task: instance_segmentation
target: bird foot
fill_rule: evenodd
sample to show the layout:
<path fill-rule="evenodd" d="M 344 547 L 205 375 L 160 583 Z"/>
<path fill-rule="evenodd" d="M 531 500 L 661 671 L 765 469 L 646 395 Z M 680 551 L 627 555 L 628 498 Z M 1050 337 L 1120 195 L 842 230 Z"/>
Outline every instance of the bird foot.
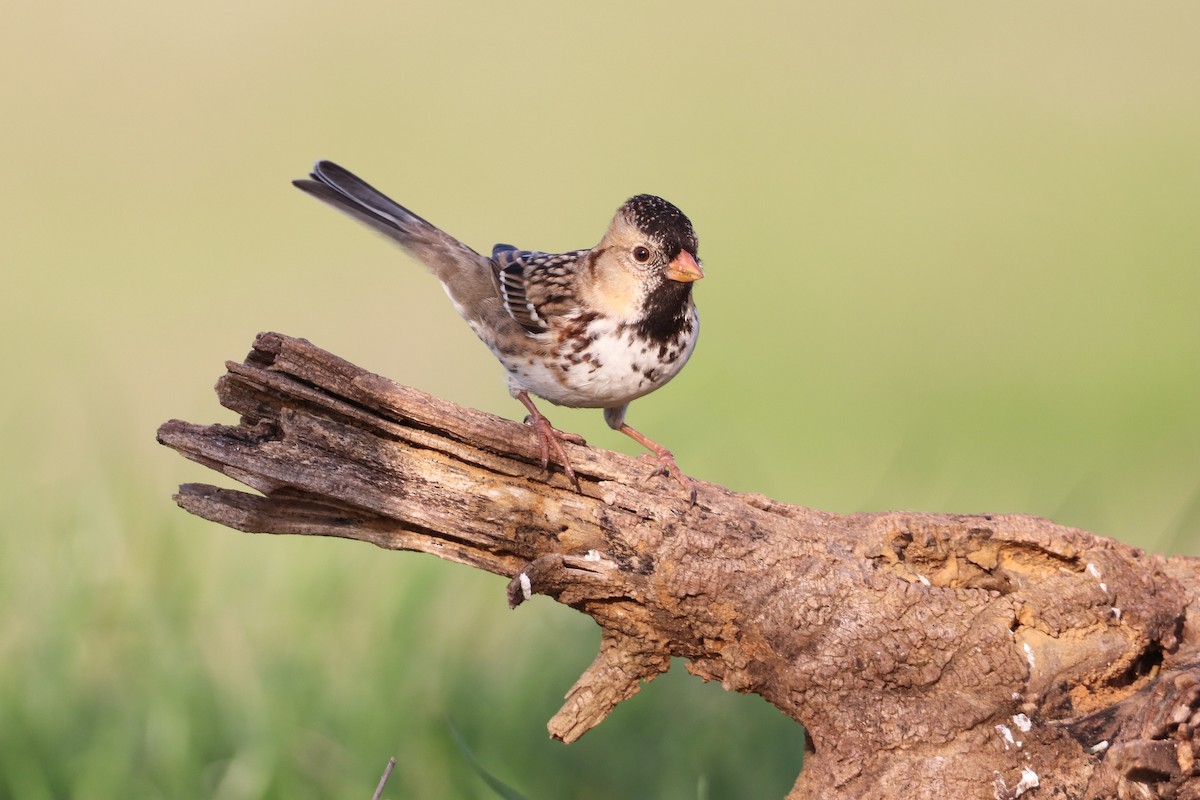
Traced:
<path fill-rule="evenodd" d="M 697 490 L 693 482 L 681 472 L 670 450 L 654 441 L 625 423 L 620 422 L 616 429 L 632 438 L 651 451 L 653 459 L 658 463 L 655 470 L 648 475 L 647 479 L 662 475 L 672 477 L 688 490 L 689 496 L 689 508 L 695 506 L 697 499 Z M 643 458 L 651 457 L 644 453 Z"/>
<path fill-rule="evenodd" d="M 655 469 L 647 475 L 647 480 L 660 476 L 668 476 L 680 483 L 689 492 L 689 508 L 696 505 L 697 499 L 697 490 L 693 482 L 681 471 L 669 450 L 662 448 L 651 453 L 642 454 L 641 459 L 647 460 L 656 464 Z"/>
<path fill-rule="evenodd" d="M 587 444 L 581 435 L 561 431 L 555 428 L 539 411 L 526 416 L 524 423 L 532 426 L 537 436 L 540 452 L 540 462 L 543 470 L 549 470 L 550 451 L 553 450 L 567 477 L 571 480 L 577 491 L 582 492 L 580 484 L 562 444 L 567 443 L 582 445 Z"/>

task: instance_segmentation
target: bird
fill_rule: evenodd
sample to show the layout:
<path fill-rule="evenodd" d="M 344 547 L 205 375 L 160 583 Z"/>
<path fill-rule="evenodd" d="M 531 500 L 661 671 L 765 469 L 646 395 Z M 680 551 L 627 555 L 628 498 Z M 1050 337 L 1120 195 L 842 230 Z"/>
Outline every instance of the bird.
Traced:
<path fill-rule="evenodd" d="M 673 476 L 688 492 L 691 505 L 696 504 L 696 486 L 680 470 L 671 451 L 624 421 L 630 402 L 662 387 L 679 373 L 696 348 L 700 322 L 693 296 L 693 283 L 704 277 L 696 232 L 690 220 L 675 205 L 655 195 L 638 194 L 620 206 L 597 246 L 558 254 L 524 249 L 497 243 L 486 257 L 388 197 L 343 167 L 325 159 L 316 163 L 308 178 L 293 181 L 293 185 L 392 239 L 436 276 L 460 315 L 507 371 L 509 393 L 529 411 L 527 422 L 537 436 L 542 468 L 548 470 L 551 450 L 577 491 L 582 490 L 563 443 L 584 444 L 582 437 L 555 429 L 534 403 L 531 394 L 559 406 L 602 409 L 607 426 L 634 439 L 652 453 L 658 464 L 650 476 Z"/>

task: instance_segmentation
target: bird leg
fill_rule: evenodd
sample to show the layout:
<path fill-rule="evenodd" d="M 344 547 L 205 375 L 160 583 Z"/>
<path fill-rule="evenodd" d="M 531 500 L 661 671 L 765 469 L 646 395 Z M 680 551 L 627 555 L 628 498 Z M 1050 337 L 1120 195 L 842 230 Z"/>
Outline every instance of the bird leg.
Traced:
<path fill-rule="evenodd" d="M 567 433 L 554 428 L 545 416 L 539 411 L 526 391 L 513 392 L 513 396 L 527 408 L 530 413 L 525 422 L 533 427 L 538 439 L 542 469 L 548 469 L 549 463 L 550 448 L 553 448 L 566 474 L 574 485 L 577 491 L 582 492 L 580 484 L 562 444 L 564 442 L 576 444 L 585 444 L 584 438 L 577 434 Z"/>
<path fill-rule="evenodd" d="M 670 450 L 654 441 L 622 421 L 616 429 L 632 438 L 652 452 L 657 459 L 658 467 L 647 477 L 653 477 L 657 475 L 670 475 L 689 491 L 690 505 L 695 505 L 697 498 L 697 489 L 690 479 L 685 476 L 678 466 Z"/>

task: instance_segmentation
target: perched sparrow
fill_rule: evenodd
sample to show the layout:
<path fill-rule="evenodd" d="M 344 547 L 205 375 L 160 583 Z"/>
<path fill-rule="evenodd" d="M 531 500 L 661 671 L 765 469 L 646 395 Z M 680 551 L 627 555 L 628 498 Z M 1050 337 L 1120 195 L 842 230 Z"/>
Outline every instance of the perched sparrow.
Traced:
<path fill-rule="evenodd" d="M 539 442 L 544 469 L 552 447 L 576 488 L 580 486 L 561 442 L 583 443 L 579 436 L 556 430 L 529 399 L 531 393 L 558 405 L 603 409 L 606 422 L 652 451 L 660 464 L 654 474 L 670 474 L 688 489 L 693 503 L 697 490 L 680 471 L 670 451 L 623 422 L 629 402 L 661 387 L 681 370 L 696 345 L 699 320 L 692 298 L 692 282 L 702 277 L 693 225 L 678 208 L 657 196 L 637 195 L 621 206 L 601 241 L 594 248 L 559 254 L 520 250 L 504 243 L 496 245 L 489 259 L 391 200 L 337 164 L 321 160 L 309 178 L 294 181 L 295 186 L 390 237 L 429 268 L 441 282 L 456 309 L 507 370 L 511 394 L 527 408 Z"/>

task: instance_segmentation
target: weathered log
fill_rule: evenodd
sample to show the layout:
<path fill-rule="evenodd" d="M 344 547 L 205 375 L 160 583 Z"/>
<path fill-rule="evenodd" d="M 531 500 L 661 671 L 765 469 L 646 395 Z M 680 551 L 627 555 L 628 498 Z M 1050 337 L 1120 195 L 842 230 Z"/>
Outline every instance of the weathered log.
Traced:
<path fill-rule="evenodd" d="M 695 507 L 676 482 L 650 477 L 647 462 L 590 447 L 566 445 L 583 489 L 578 493 L 558 470 L 542 471 L 535 437 L 527 426 L 446 402 L 376 376 L 297 338 L 262 333 L 244 363 L 231 362 L 217 386 L 220 402 L 243 417 L 236 427 L 169 421 L 158 430 L 159 442 L 258 491 L 254 494 L 192 483 L 182 486 L 175 500 L 191 513 L 242 531 L 334 536 L 368 541 L 384 548 L 425 552 L 509 577 L 510 604 L 541 593 L 593 617 L 603 631 L 600 652 L 549 724 L 550 734 L 569 743 L 681 656 L 691 672 L 736 691 L 758 693 L 807 728 L 812 749 L 789 798 L 1200 797 L 1197 731 L 1200 721 L 1200 631 L 1196 618 L 1200 561 L 1150 555 L 1112 540 L 1028 516 L 883 513 L 842 516 L 806 509 L 700 482 Z"/>

